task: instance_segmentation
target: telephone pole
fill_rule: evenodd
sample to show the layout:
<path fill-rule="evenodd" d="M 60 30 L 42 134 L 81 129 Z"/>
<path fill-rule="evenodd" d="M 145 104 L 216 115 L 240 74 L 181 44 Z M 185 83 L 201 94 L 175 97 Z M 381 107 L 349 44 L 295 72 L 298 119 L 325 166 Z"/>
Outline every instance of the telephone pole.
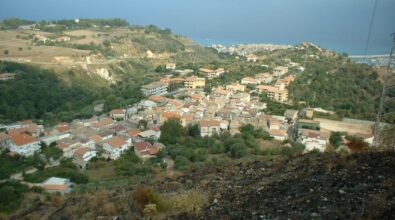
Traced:
<path fill-rule="evenodd" d="M 395 87 L 395 82 L 392 81 L 394 76 L 395 62 L 395 32 L 391 34 L 392 38 L 392 46 L 389 58 L 387 69 L 387 73 L 383 75 L 383 82 L 382 91 L 380 99 L 379 107 L 374 128 L 374 138 L 373 143 L 374 147 L 378 147 L 381 145 L 382 141 L 381 139 L 383 135 L 384 130 L 381 128 L 380 124 L 383 119 L 383 116 L 386 114 L 392 113 L 395 111 L 387 112 L 384 111 L 385 107 L 385 103 L 386 99 L 390 99 L 395 97 L 388 97 L 387 94 L 387 89 L 389 89 L 393 87 Z M 395 134 L 392 138 L 391 135 L 389 138 L 394 140 L 393 140 L 389 142 L 395 143 L 395 139 Z M 389 129 L 394 126 L 395 121 L 391 121 L 393 122 L 390 122 L 390 127 Z"/>

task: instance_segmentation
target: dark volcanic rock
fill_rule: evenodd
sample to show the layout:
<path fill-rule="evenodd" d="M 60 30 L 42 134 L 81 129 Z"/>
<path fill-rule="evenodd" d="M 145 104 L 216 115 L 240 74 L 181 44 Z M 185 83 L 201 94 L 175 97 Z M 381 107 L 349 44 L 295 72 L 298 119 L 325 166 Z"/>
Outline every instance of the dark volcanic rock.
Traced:
<path fill-rule="evenodd" d="M 221 218 L 230 219 L 319 219 L 395 219 L 395 152 L 376 152 L 352 155 L 347 157 L 341 157 L 335 154 L 325 154 L 313 153 L 286 160 L 276 168 L 269 169 L 263 162 L 258 161 L 240 167 L 242 179 L 235 176 L 227 176 L 225 171 L 223 178 L 228 180 L 230 187 L 214 181 L 212 191 L 220 194 L 221 199 L 217 203 L 205 208 L 203 212 L 197 215 L 186 213 L 173 217 L 181 219 L 186 218 L 215 219 Z M 223 186 L 216 188 L 219 184 Z"/>

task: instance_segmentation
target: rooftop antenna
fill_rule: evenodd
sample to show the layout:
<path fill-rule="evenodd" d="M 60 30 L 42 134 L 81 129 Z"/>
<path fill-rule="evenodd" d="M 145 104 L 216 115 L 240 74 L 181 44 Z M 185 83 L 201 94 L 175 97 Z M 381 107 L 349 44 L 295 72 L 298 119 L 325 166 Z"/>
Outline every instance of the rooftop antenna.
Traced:
<path fill-rule="evenodd" d="M 387 69 L 387 73 L 383 75 L 383 82 L 382 91 L 380 99 L 379 109 L 377 115 L 375 124 L 374 129 L 374 135 L 373 146 L 377 148 L 379 147 L 381 143 L 381 139 L 383 131 L 380 126 L 380 122 L 382 121 L 384 114 L 393 113 L 391 112 L 384 113 L 384 105 L 385 99 L 389 98 L 386 93 L 387 93 L 386 88 L 390 88 L 395 86 L 395 84 L 390 82 L 391 77 L 389 77 L 393 74 L 393 70 L 395 66 L 395 32 L 391 34 L 392 38 L 392 47 L 390 52 L 388 64 Z M 395 139 L 395 137 L 391 137 L 389 138 Z M 392 140 L 392 143 L 395 143 L 394 140 Z M 391 122 L 393 127 L 393 122 Z"/>

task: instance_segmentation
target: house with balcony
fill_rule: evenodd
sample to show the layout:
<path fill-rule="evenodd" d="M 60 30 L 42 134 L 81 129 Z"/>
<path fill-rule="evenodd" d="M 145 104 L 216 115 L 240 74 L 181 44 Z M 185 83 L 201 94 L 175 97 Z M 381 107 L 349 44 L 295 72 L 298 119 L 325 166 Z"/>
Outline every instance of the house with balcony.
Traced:
<path fill-rule="evenodd" d="M 158 95 L 163 95 L 167 94 L 167 90 L 168 86 L 166 83 L 158 82 L 153 82 L 142 86 L 141 90 L 145 96 Z"/>

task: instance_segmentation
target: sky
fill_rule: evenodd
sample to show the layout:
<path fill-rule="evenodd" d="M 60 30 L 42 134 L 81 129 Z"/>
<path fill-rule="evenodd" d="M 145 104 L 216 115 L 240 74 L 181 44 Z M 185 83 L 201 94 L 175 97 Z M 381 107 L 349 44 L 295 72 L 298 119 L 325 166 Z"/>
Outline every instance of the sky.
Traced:
<path fill-rule="evenodd" d="M 0 19 L 14 17 L 32 20 L 44 20 L 84 18 L 122 18 L 135 25 L 147 25 L 151 24 L 172 29 L 173 33 L 187 36 L 202 44 L 219 43 L 227 45 L 238 43 L 262 43 L 295 44 L 306 41 L 313 42 L 325 47 L 352 54 L 363 54 L 365 48 L 375 0 L 139 0 L 0 0 Z M 367 54 L 378 54 L 389 53 L 391 45 L 391 33 L 395 32 L 395 0 L 377 0 L 376 16 L 373 21 L 372 32 L 368 46 Z"/>

